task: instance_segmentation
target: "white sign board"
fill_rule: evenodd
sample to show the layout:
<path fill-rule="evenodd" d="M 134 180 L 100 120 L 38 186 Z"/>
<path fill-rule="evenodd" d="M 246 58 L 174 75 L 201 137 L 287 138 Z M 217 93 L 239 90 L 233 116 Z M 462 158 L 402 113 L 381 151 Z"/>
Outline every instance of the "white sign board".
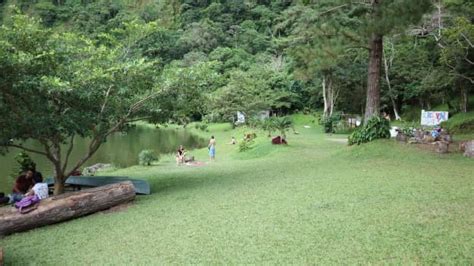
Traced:
<path fill-rule="evenodd" d="M 448 112 L 440 111 L 426 111 L 422 110 L 421 117 L 421 125 L 430 126 L 434 126 L 438 125 L 442 122 L 448 120 Z"/>
<path fill-rule="evenodd" d="M 236 124 L 241 124 L 245 123 L 245 115 L 243 113 L 238 111 L 237 114 L 237 120 Z"/>

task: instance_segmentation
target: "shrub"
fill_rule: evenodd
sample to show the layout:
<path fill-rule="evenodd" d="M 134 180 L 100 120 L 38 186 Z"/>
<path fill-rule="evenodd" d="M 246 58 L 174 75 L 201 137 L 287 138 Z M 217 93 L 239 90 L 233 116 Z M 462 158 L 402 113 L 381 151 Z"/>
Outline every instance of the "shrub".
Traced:
<path fill-rule="evenodd" d="M 204 123 L 196 123 L 195 126 L 195 128 L 202 131 L 206 131 L 207 133 L 208 129 L 207 131 L 208 127 L 208 124 Z"/>
<path fill-rule="evenodd" d="M 320 124 L 324 126 L 323 127 L 324 133 L 335 133 L 336 131 L 336 127 L 339 121 L 341 121 L 342 117 L 340 113 L 335 113 L 330 116 L 326 117 L 321 117 L 320 120 Z"/>
<path fill-rule="evenodd" d="M 286 116 L 282 117 L 274 117 L 273 120 L 274 129 L 279 131 L 281 135 L 282 138 L 286 139 L 286 133 L 289 129 L 293 127 L 293 122 L 290 117 Z"/>
<path fill-rule="evenodd" d="M 20 165 L 19 166 L 17 173 L 20 173 L 25 171 L 29 169 L 36 169 L 36 164 L 27 153 L 23 152 L 19 152 L 15 157 L 16 162 Z"/>
<path fill-rule="evenodd" d="M 261 127 L 262 121 L 260 119 L 253 117 L 251 117 L 247 119 L 247 125 L 251 128 L 256 128 Z"/>
<path fill-rule="evenodd" d="M 202 131 L 206 131 L 207 133 L 208 125 L 203 123 L 203 124 L 200 125 L 200 130 Z"/>
<path fill-rule="evenodd" d="M 441 126 L 447 130 L 448 132 L 458 134 L 463 134 L 470 133 L 474 131 L 474 112 L 469 112 L 467 113 L 459 113 L 450 118 L 446 121 L 441 123 Z"/>
<path fill-rule="evenodd" d="M 385 138 L 390 138 L 390 125 L 389 121 L 381 117 L 375 116 L 370 119 L 367 124 L 359 128 L 355 131 L 349 136 L 349 145 L 357 144 L 358 145 L 378 139 Z"/>
<path fill-rule="evenodd" d="M 239 147 L 239 152 L 243 152 L 249 150 L 253 148 L 253 144 L 255 143 L 253 139 L 254 138 L 250 138 L 240 142 Z"/>
<path fill-rule="evenodd" d="M 414 130 L 416 129 L 417 125 L 417 123 L 415 122 L 404 122 L 400 127 L 400 132 L 407 137 L 414 137 Z"/>
<path fill-rule="evenodd" d="M 271 137 L 272 133 L 275 129 L 274 119 L 272 118 L 268 118 L 264 120 L 263 120 L 260 126 L 264 131 L 268 132 L 268 137 Z"/>
<path fill-rule="evenodd" d="M 14 179 L 18 176 L 17 175 L 22 173 L 29 169 L 36 169 L 36 164 L 27 153 L 23 152 L 19 152 L 14 158 L 18 165 L 14 165 L 16 166 L 12 169 L 11 175 L 10 173 L 9 178 Z"/>
<path fill-rule="evenodd" d="M 334 128 L 335 133 L 338 134 L 348 134 L 352 133 L 355 129 L 355 127 L 351 127 L 347 121 L 341 120 L 337 122 Z"/>
<path fill-rule="evenodd" d="M 160 160 L 159 159 L 159 157 L 155 154 L 153 150 L 142 150 L 139 155 L 139 163 L 142 165 L 147 165 L 147 166 L 151 165 L 151 162 Z"/>

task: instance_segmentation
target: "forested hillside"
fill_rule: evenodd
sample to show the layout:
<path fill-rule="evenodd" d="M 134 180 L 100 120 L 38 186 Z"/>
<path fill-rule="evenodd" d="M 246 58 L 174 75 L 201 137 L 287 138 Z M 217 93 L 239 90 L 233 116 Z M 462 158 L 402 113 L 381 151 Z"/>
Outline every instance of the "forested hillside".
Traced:
<path fill-rule="evenodd" d="M 24 14 L 41 20 L 41 26 L 49 29 L 48 34 L 59 33 L 90 42 L 92 46 L 113 49 L 119 45 L 123 52 L 119 57 L 130 61 L 140 60 L 153 66 L 147 69 L 147 79 L 161 91 L 149 109 L 156 110 L 145 116 L 153 121 L 172 121 L 183 124 L 202 119 L 227 121 L 238 111 L 249 113 L 270 109 L 278 113 L 315 109 L 324 109 L 326 115 L 338 112 L 360 114 L 386 112 L 394 118 L 417 118 L 419 109 L 443 108 L 453 113 L 467 112 L 474 107 L 472 101 L 474 74 L 474 4 L 467 0 L 382 1 L 351 1 L 347 0 L 329 1 L 279 1 L 143 0 L 57 0 L 13 1 L 1 1 L 2 24 L 7 26 L 19 19 L 13 14 Z"/>

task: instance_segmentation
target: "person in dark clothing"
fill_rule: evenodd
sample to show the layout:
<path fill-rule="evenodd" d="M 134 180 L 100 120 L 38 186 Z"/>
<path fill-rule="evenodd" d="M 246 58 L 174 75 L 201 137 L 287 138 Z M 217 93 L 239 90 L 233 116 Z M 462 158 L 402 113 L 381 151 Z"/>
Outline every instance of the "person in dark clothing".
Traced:
<path fill-rule="evenodd" d="M 14 185 L 12 191 L 12 193 L 5 197 L 5 196 L 1 197 L 0 199 L 0 203 L 14 203 L 21 200 L 24 196 L 30 189 L 33 185 L 33 178 L 35 174 L 35 170 L 29 169 L 23 174 L 17 177 Z"/>

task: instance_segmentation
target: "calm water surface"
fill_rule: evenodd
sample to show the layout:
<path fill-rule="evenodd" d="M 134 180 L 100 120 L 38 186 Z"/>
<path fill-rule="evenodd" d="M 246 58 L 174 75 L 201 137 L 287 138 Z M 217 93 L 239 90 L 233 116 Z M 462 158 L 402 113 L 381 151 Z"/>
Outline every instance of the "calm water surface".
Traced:
<path fill-rule="evenodd" d="M 189 133 L 188 131 L 181 129 L 159 129 L 143 126 L 138 126 L 130 129 L 127 133 L 117 133 L 109 137 L 102 145 L 96 153 L 83 167 L 89 166 L 98 163 L 111 163 L 117 167 L 126 167 L 138 164 L 138 155 L 141 150 L 148 149 L 154 150 L 157 154 L 167 154 L 175 151 L 179 145 L 183 145 L 187 149 L 204 147 L 207 144 L 205 140 Z M 11 149 L 9 153 L 4 156 L 0 156 L 0 192 L 10 192 L 14 180 L 9 176 L 13 173 L 13 169 L 18 166 L 13 157 L 21 151 L 17 149 Z M 88 139 L 76 139 L 74 146 L 74 150 L 69 161 L 71 165 L 79 160 L 86 152 L 88 145 Z M 52 167 L 48 160 L 42 156 L 29 153 L 37 165 L 37 169 L 45 176 L 51 176 L 52 172 Z M 41 149 L 38 143 L 28 142 L 26 146 Z"/>

